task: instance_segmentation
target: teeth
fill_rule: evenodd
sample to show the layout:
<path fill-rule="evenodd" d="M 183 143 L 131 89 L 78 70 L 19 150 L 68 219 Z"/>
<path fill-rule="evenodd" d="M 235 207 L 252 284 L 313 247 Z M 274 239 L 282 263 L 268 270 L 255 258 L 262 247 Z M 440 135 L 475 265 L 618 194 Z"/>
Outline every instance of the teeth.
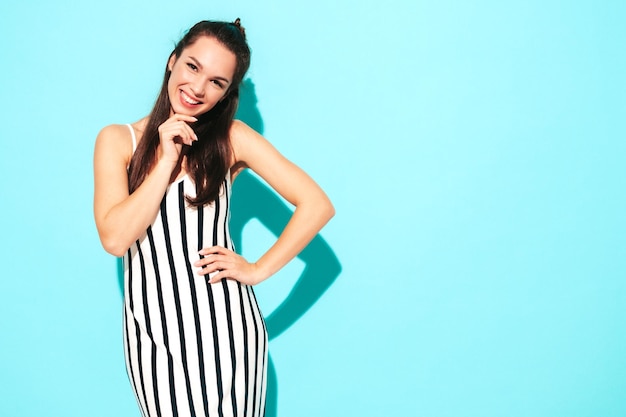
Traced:
<path fill-rule="evenodd" d="M 183 100 L 188 103 L 193 105 L 200 104 L 200 102 L 199 101 L 195 101 L 193 100 L 187 95 L 182 91 L 181 90 Z"/>

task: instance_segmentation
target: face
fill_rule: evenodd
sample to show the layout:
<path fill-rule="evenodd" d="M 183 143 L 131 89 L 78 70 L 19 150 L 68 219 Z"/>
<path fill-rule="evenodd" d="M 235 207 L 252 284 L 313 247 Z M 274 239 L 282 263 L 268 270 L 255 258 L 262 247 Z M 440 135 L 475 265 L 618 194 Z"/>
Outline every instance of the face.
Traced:
<path fill-rule="evenodd" d="M 236 56 L 214 38 L 203 36 L 184 49 L 180 57 L 172 56 L 167 64 L 171 72 L 168 84 L 168 92 L 173 113 L 197 116 L 207 112 L 211 109 L 224 97 L 232 82 L 236 66 Z"/>

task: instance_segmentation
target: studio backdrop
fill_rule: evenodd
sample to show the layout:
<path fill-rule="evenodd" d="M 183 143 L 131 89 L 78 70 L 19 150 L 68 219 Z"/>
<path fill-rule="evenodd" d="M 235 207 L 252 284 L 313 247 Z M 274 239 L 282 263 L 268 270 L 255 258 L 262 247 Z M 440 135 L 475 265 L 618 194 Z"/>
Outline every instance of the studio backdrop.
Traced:
<path fill-rule="evenodd" d="M 157 94 L 168 55 L 185 30 L 200 19 L 243 20 L 252 50 L 252 65 L 244 84 L 238 117 L 266 136 L 283 154 L 307 171 L 328 193 L 338 213 L 299 257 L 255 290 L 270 334 L 267 417 L 359 416 L 490 417 L 622 417 L 626 415 L 626 197 L 626 54 L 626 3 L 619 1 L 408 1 L 159 1 L 78 2 L 25 0 L 0 4 L 1 77 L 0 148 L 1 199 L 0 232 L 0 415 L 8 417 L 140 416 L 123 363 L 121 263 L 101 248 L 92 215 L 94 141 L 102 126 L 134 122 L 148 113 Z M 252 173 L 246 172 L 235 181 L 231 225 L 237 248 L 252 261 L 270 246 L 294 209 Z"/>

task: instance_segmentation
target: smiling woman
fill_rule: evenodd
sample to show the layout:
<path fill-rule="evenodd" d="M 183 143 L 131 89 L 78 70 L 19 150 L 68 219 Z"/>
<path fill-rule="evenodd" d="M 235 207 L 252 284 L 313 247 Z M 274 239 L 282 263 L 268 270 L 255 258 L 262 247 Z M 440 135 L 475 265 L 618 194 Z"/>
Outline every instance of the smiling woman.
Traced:
<path fill-rule="evenodd" d="M 300 252 L 335 213 L 326 195 L 306 173 L 285 158 L 265 139 L 242 122 L 232 120 L 238 105 L 240 83 L 249 66 L 250 52 L 238 18 L 234 23 L 203 21 L 192 27 L 178 44 L 168 59 L 161 91 L 150 115 L 132 124 L 105 126 L 96 139 L 94 162 L 95 187 L 94 204 L 95 219 L 102 245 L 110 253 L 124 258 L 124 322 L 127 371 L 143 416 L 237 416 L 254 417 L 264 415 L 267 372 L 267 332 L 252 286 L 270 277 Z M 231 183 L 244 168 L 251 168 L 297 209 L 277 241 L 255 262 L 249 262 L 234 251 L 229 229 Z"/>
<path fill-rule="evenodd" d="M 214 38 L 202 37 L 183 51 L 182 57 L 177 58 L 173 55 L 168 62 L 168 68 L 171 72 L 168 87 L 168 93 L 171 98 L 172 112 L 180 114 L 186 114 L 192 116 L 200 115 L 208 111 L 216 105 L 224 96 L 232 82 L 232 75 L 235 71 L 237 62 L 236 57 L 231 51 Z"/>

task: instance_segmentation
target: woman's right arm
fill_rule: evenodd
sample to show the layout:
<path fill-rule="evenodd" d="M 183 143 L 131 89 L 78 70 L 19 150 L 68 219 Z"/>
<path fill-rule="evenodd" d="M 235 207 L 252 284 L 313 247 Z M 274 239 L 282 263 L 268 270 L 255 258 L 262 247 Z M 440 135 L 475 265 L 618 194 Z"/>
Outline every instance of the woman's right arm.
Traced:
<path fill-rule="evenodd" d="M 160 203 L 170 182 L 173 171 L 179 162 L 182 143 L 191 143 L 193 132 L 185 122 L 192 121 L 182 117 L 173 116 L 160 127 L 161 143 L 157 162 L 140 186 L 130 195 L 129 190 L 127 168 L 132 152 L 130 133 L 127 126 L 113 125 L 103 128 L 96 140 L 94 155 L 94 216 L 101 243 L 106 251 L 118 257 L 122 256 L 154 220 L 158 212 Z"/>

